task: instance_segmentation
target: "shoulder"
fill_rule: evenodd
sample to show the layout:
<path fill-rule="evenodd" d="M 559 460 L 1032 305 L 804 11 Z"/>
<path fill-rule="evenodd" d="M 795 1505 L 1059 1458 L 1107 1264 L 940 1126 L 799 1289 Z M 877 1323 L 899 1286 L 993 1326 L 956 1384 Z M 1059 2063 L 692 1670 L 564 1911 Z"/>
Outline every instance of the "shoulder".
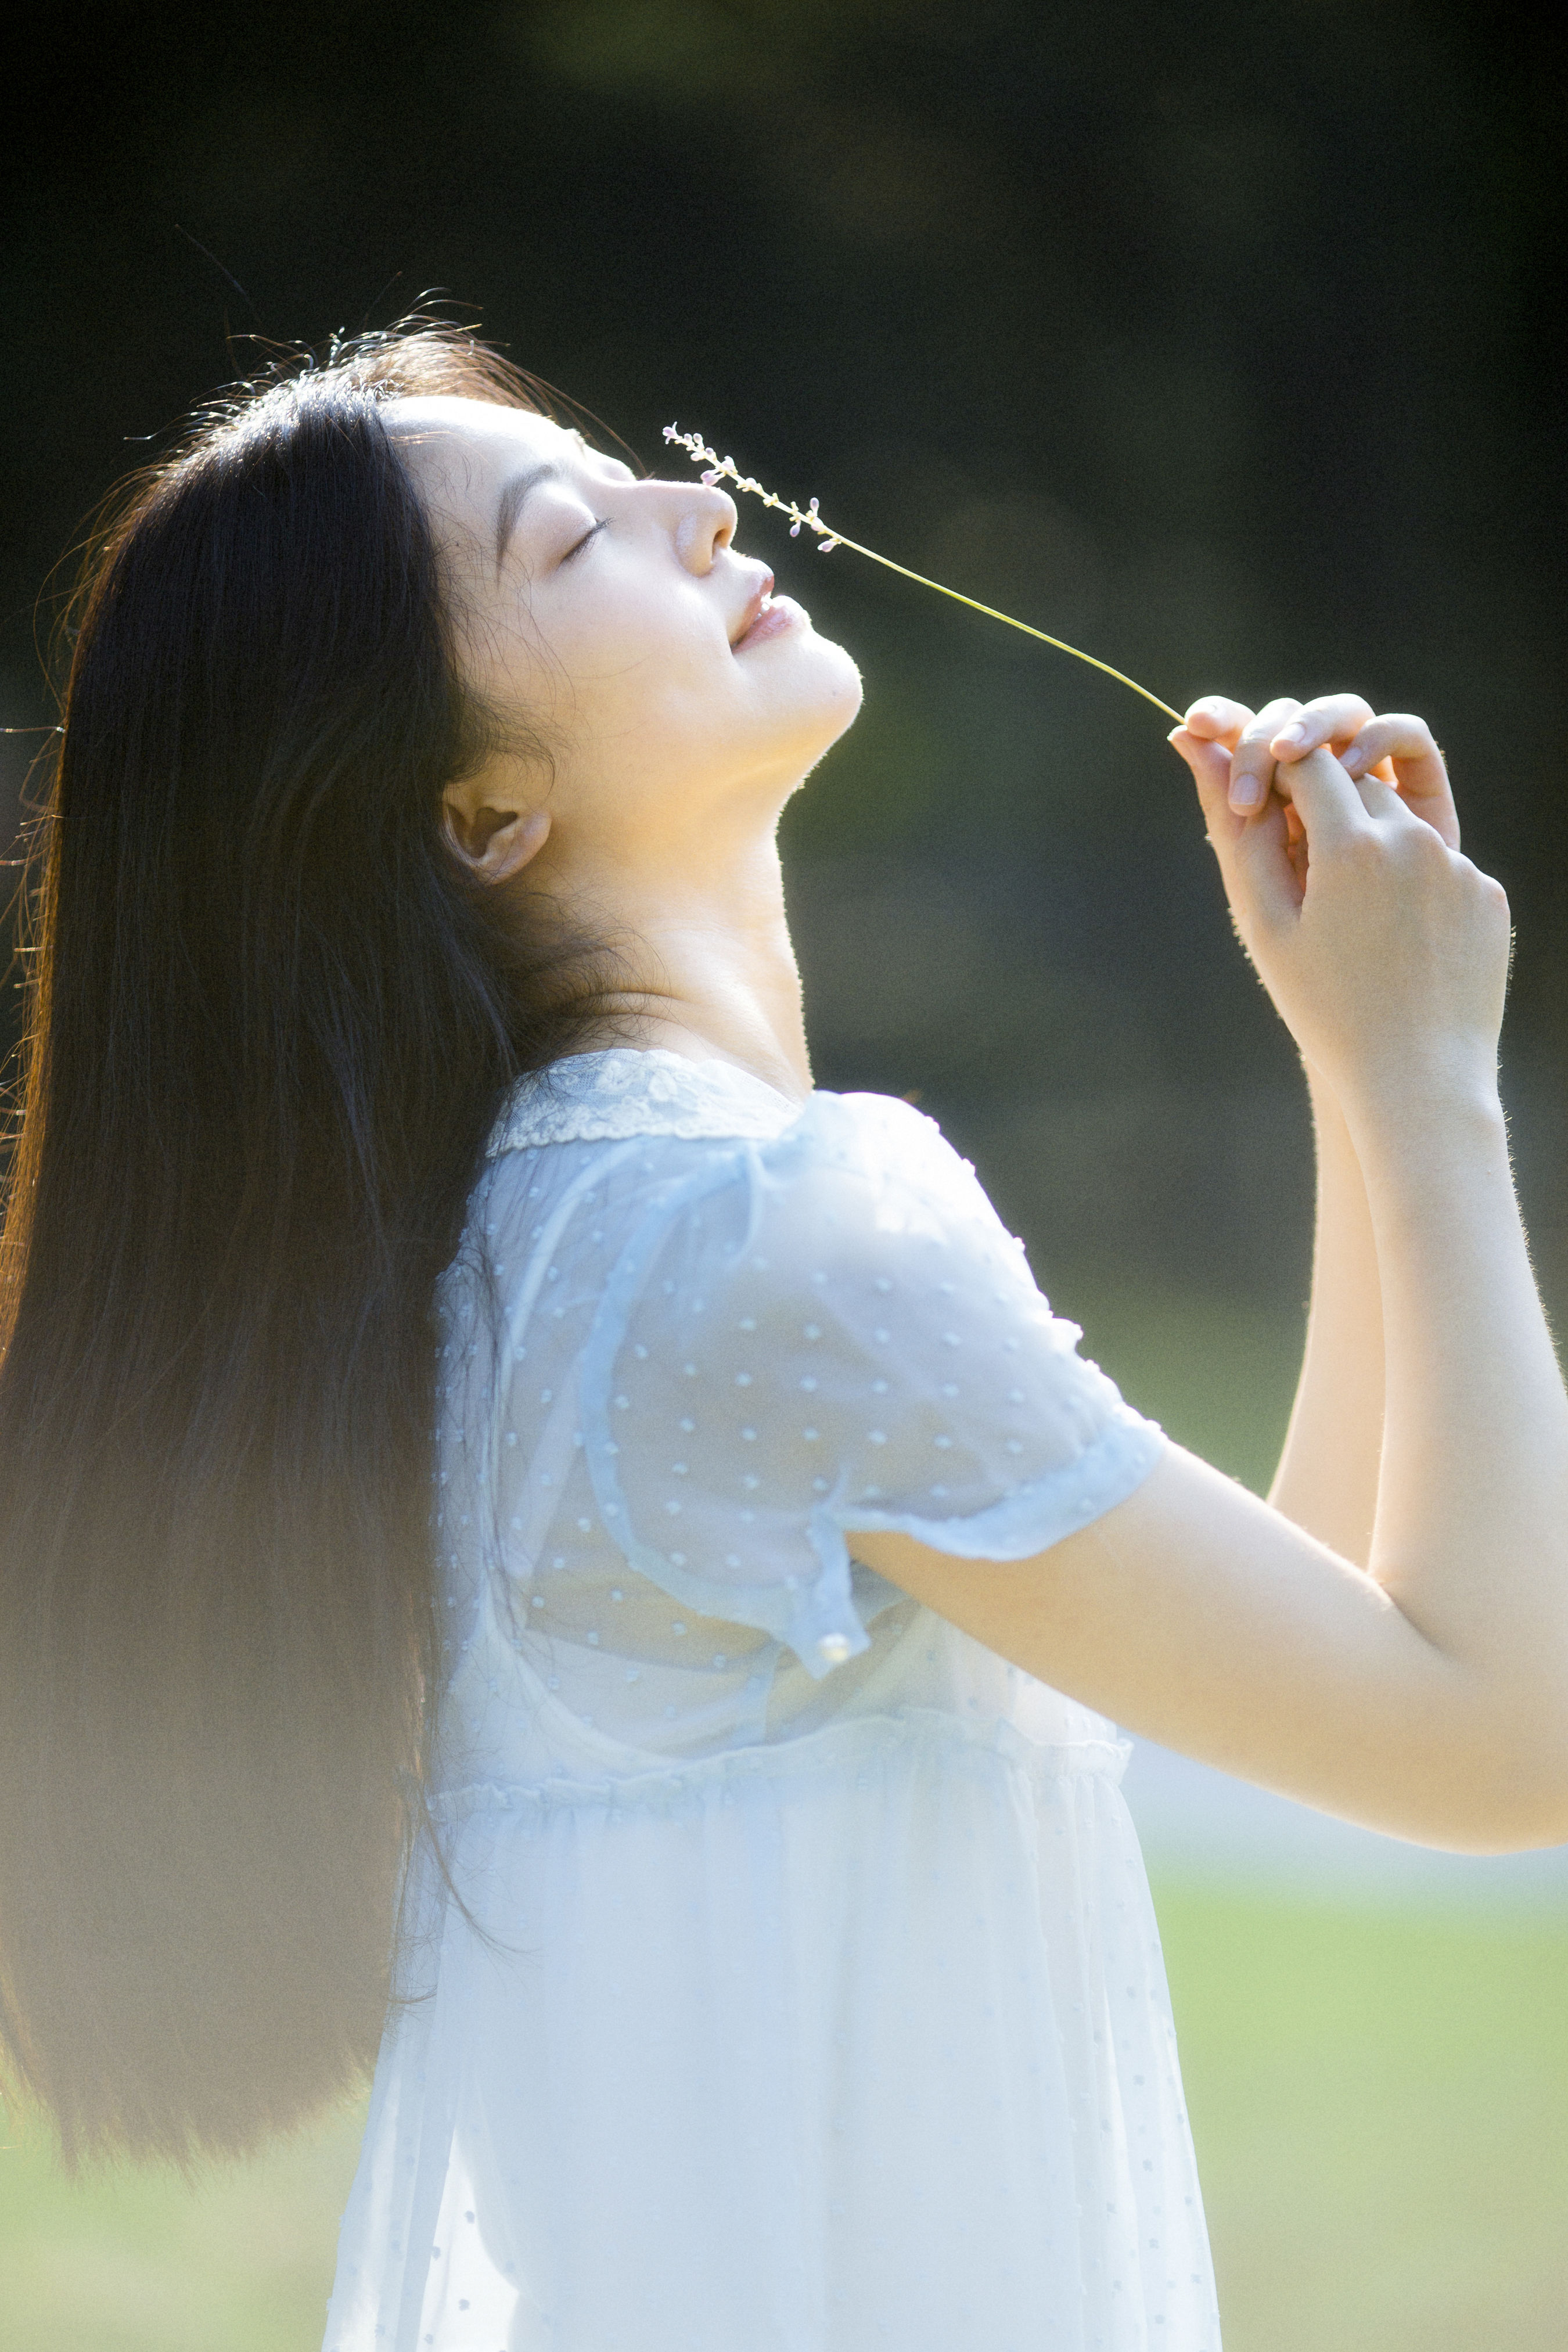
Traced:
<path fill-rule="evenodd" d="M 820 1217 L 823 1246 L 888 1248 L 923 1234 L 968 1239 L 984 1248 L 1010 1243 L 971 1162 L 959 1156 L 935 1121 L 905 1101 L 876 1094 L 835 1095 L 816 1095 L 794 1127 L 759 1156 L 754 1171 L 763 1189 L 795 1200 L 798 1216 Z"/>
<path fill-rule="evenodd" d="M 971 1286 L 983 1276 L 1028 1282 L 1021 1244 L 1006 1233 L 974 1174 L 931 1118 L 903 1100 L 876 1094 L 819 1091 L 766 1133 L 659 1131 L 543 1140 L 508 1136 L 488 1159 L 470 1200 L 459 1264 L 483 1265 L 505 1288 L 536 1253 L 579 1255 L 579 1244 L 624 1294 L 658 1271 L 663 1283 L 758 1276 L 762 1289 L 882 1285 L 926 1275 L 936 1285 L 956 1258 Z"/>
<path fill-rule="evenodd" d="M 894 1294 L 941 1316 L 948 1300 L 993 1308 L 1006 1300 L 1043 1309 L 1019 1242 L 1006 1232 L 975 1175 L 931 1119 L 905 1102 L 878 1095 L 820 1092 L 777 1137 L 694 1146 L 683 1167 L 649 1192 L 646 1213 L 618 1272 L 623 1297 L 647 1287 L 668 1297 L 747 1298 L 747 1312 L 760 1315 L 807 1294 L 857 1315 Z"/>

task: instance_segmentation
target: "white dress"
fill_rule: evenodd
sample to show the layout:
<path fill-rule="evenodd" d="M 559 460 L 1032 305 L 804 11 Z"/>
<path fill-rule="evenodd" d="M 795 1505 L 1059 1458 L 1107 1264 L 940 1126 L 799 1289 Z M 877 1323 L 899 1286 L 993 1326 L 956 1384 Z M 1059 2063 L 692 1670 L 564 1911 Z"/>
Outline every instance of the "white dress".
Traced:
<path fill-rule="evenodd" d="M 437 1526 L 452 1673 L 434 1807 L 459 1907 L 427 1862 L 419 1868 L 358 2172 L 343 2220 L 324 2352 L 1219 2352 L 1215 2294 L 1155 1923 L 1120 1778 L 1127 1751 L 1109 1722 L 1010 1666 L 852 1561 L 855 1532 L 894 1528 L 975 1563 L 1032 1556 L 1127 1496 L 1164 1444 L 1075 1349 L 973 1175 L 926 1118 L 895 1099 L 817 1092 L 803 1108 L 730 1065 L 620 1049 L 574 1057 L 519 1088 L 491 1142 L 458 1256 L 443 1280 Z"/>

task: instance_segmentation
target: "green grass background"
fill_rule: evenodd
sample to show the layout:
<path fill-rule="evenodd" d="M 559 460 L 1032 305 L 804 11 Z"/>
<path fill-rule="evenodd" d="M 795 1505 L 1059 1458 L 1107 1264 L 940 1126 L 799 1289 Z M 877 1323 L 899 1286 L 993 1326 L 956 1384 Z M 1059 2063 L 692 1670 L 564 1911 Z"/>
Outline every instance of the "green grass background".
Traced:
<path fill-rule="evenodd" d="M 1227 2352 L 1562 2352 L 1568 2330 L 1568 1921 L 1521 1916 L 1501 1920 L 1338 1908 L 1247 1891 L 1163 1885 L 1156 1888 L 1220 2287 Z M 36 2352 L 318 2352 L 340 2210 L 352 2175 L 361 2116 L 355 2109 L 297 2145 L 191 2194 L 166 2179 L 118 2177 L 71 2191 L 52 2172 L 39 2135 L 12 2127 L 0 2156 L 0 2341 Z"/>
<path fill-rule="evenodd" d="M 1226 2352 L 1562 2352 L 1568 2340 L 1568 1915 L 1424 1910 L 1162 1877 L 1154 1884 L 1219 2282 Z M 355 2108 L 262 2161 L 190 2190 L 167 2177 L 116 2175 L 71 2189 L 53 2171 L 43 2134 L 13 2115 L 0 2129 L 0 2344 L 17 2352 L 319 2352 L 339 2213 L 353 2173 L 363 2112 Z M 1173 1434 L 1254 1485 L 1265 1484 L 1288 1406 L 1300 1336 L 1297 1319 L 1253 1305 L 1100 1289 L 1086 1278 L 1070 1294 L 1094 1354 Z"/>

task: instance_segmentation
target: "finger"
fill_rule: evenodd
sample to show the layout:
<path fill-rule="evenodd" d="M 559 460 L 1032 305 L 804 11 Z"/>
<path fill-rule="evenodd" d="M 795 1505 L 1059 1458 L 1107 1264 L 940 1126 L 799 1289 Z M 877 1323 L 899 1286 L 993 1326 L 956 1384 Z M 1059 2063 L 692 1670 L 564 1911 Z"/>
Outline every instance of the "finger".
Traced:
<path fill-rule="evenodd" d="M 1264 807 L 1274 781 L 1276 760 L 1270 746 L 1274 736 L 1299 713 L 1301 707 L 1293 698 L 1279 698 L 1267 704 L 1242 730 L 1232 756 L 1229 792 L 1230 807 L 1240 815 L 1252 816 Z"/>
<path fill-rule="evenodd" d="M 1224 743 L 1206 740 L 1184 724 L 1171 731 L 1167 739 L 1192 772 L 1210 840 L 1224 868 L 1245 822 L 1232 814 L 1228 804 L 1230 754 Z"/>
<path fill-rule="evenodd" d="M 1364 809 L 1373 822 L 1391 823 L 1409 823 L 1414 820 L 1394 784 L 1373 770 L 1358 780 L 1353 779 Z"/>
<path fill-rule="evenodd" d="M 1350 741 L 1373 715 L 1371 706 L 1362 697 L 1347 693 L 1321 696 L 1307 703 L 1273 738 L 1272 748 L 1278 760 L 1290 761 L 1322 745 L 1337 746 Z"/>
<path fill-rule="evenodd" d="M 1229 802 L 1230 761 L 1223 746 L 1204 740 L 1184 727 L 1173 730 L 1168 739 L 1193 772 L 1210 841 L 1216 855 L 1226 896 L 1238 924 L 1244 930 L 1248 914 L 1277 921 L 1294 916 L 1302 899 L 1300 884 L 1290 859 L 1286 835 L 1287 811 L 1277 803 L 1259 818 L 1235 814 Z"/>
<path fill-rule="evenodd" d="M 1170 731 L 1167 739 L 1194 775 L 1205 819 L 1210 819 L 1216 810 L 1229 816 L 1226 798 L 1230 769 L 1230 754 L 1224 743 L 1206 739 L 1184 722 Z M 1227 841 L 1238 828 L 1236 824 L 1227 822 L 1224 831 Z"/>
<path fill-rule="evenodd" d="M 1247 818 L 1228 817 L 1238 832 L 1227 862 L 1222 859 L 1222 874 L 1237 931 L 1249 947 L 1258 922 L 1276 929 L 1298 919 L 1305 893 L 1306 860 L 1299 835 L 1293 842 L 1289 822 L 1293 811 L 1273 797 L 1258 814 Z"/>
<path fill-rule="evenodd" d="M 1449 848 L 1459 847 L 1459 826 L 1446 764 L 1425 720 L 1410 713 L 1371 716 L 1341 756 L 1348 773 L 1361 776 L 1390 763 L 1382 772 L 1390 773 L 1406 807 L 1430 824 Z"/>
<path fill-rule="evenodd" d="M 1290 795 L 1304 831 L 1310 858 L 1338 846 L 1367 829 L 1369 811 L 1363 793 L 1371 795 L 1388 791 L 1374 781 L 1360 787 L 1326 747 L 1321 747 L 1289 767 Z"/>
<path fill-rule="evenodd" d="M 1224 742 L 1227 750 L 1233 749 L 1242 730 L 1254 716 L 1251 709 L 1226 697 L 1211 694 L 1190 706 L 1184 723 L 1188 732 L 1201 740 Z"/>

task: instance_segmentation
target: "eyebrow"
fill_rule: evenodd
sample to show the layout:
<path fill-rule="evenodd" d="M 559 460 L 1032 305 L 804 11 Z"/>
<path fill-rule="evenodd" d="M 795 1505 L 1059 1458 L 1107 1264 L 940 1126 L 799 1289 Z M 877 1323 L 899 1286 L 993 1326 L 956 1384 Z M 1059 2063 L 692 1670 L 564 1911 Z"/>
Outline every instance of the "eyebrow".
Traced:
<path fill-rule="evenodd" d="M 499 575 L 510 541 L 525 501 L 534 488 L 543 481 L 560 478 L 562 467 L 551 461 L 546 461 L 522 474 L 515 477 L 502 488 L 498 507 L 495 546 L 496 571 Z"/>

